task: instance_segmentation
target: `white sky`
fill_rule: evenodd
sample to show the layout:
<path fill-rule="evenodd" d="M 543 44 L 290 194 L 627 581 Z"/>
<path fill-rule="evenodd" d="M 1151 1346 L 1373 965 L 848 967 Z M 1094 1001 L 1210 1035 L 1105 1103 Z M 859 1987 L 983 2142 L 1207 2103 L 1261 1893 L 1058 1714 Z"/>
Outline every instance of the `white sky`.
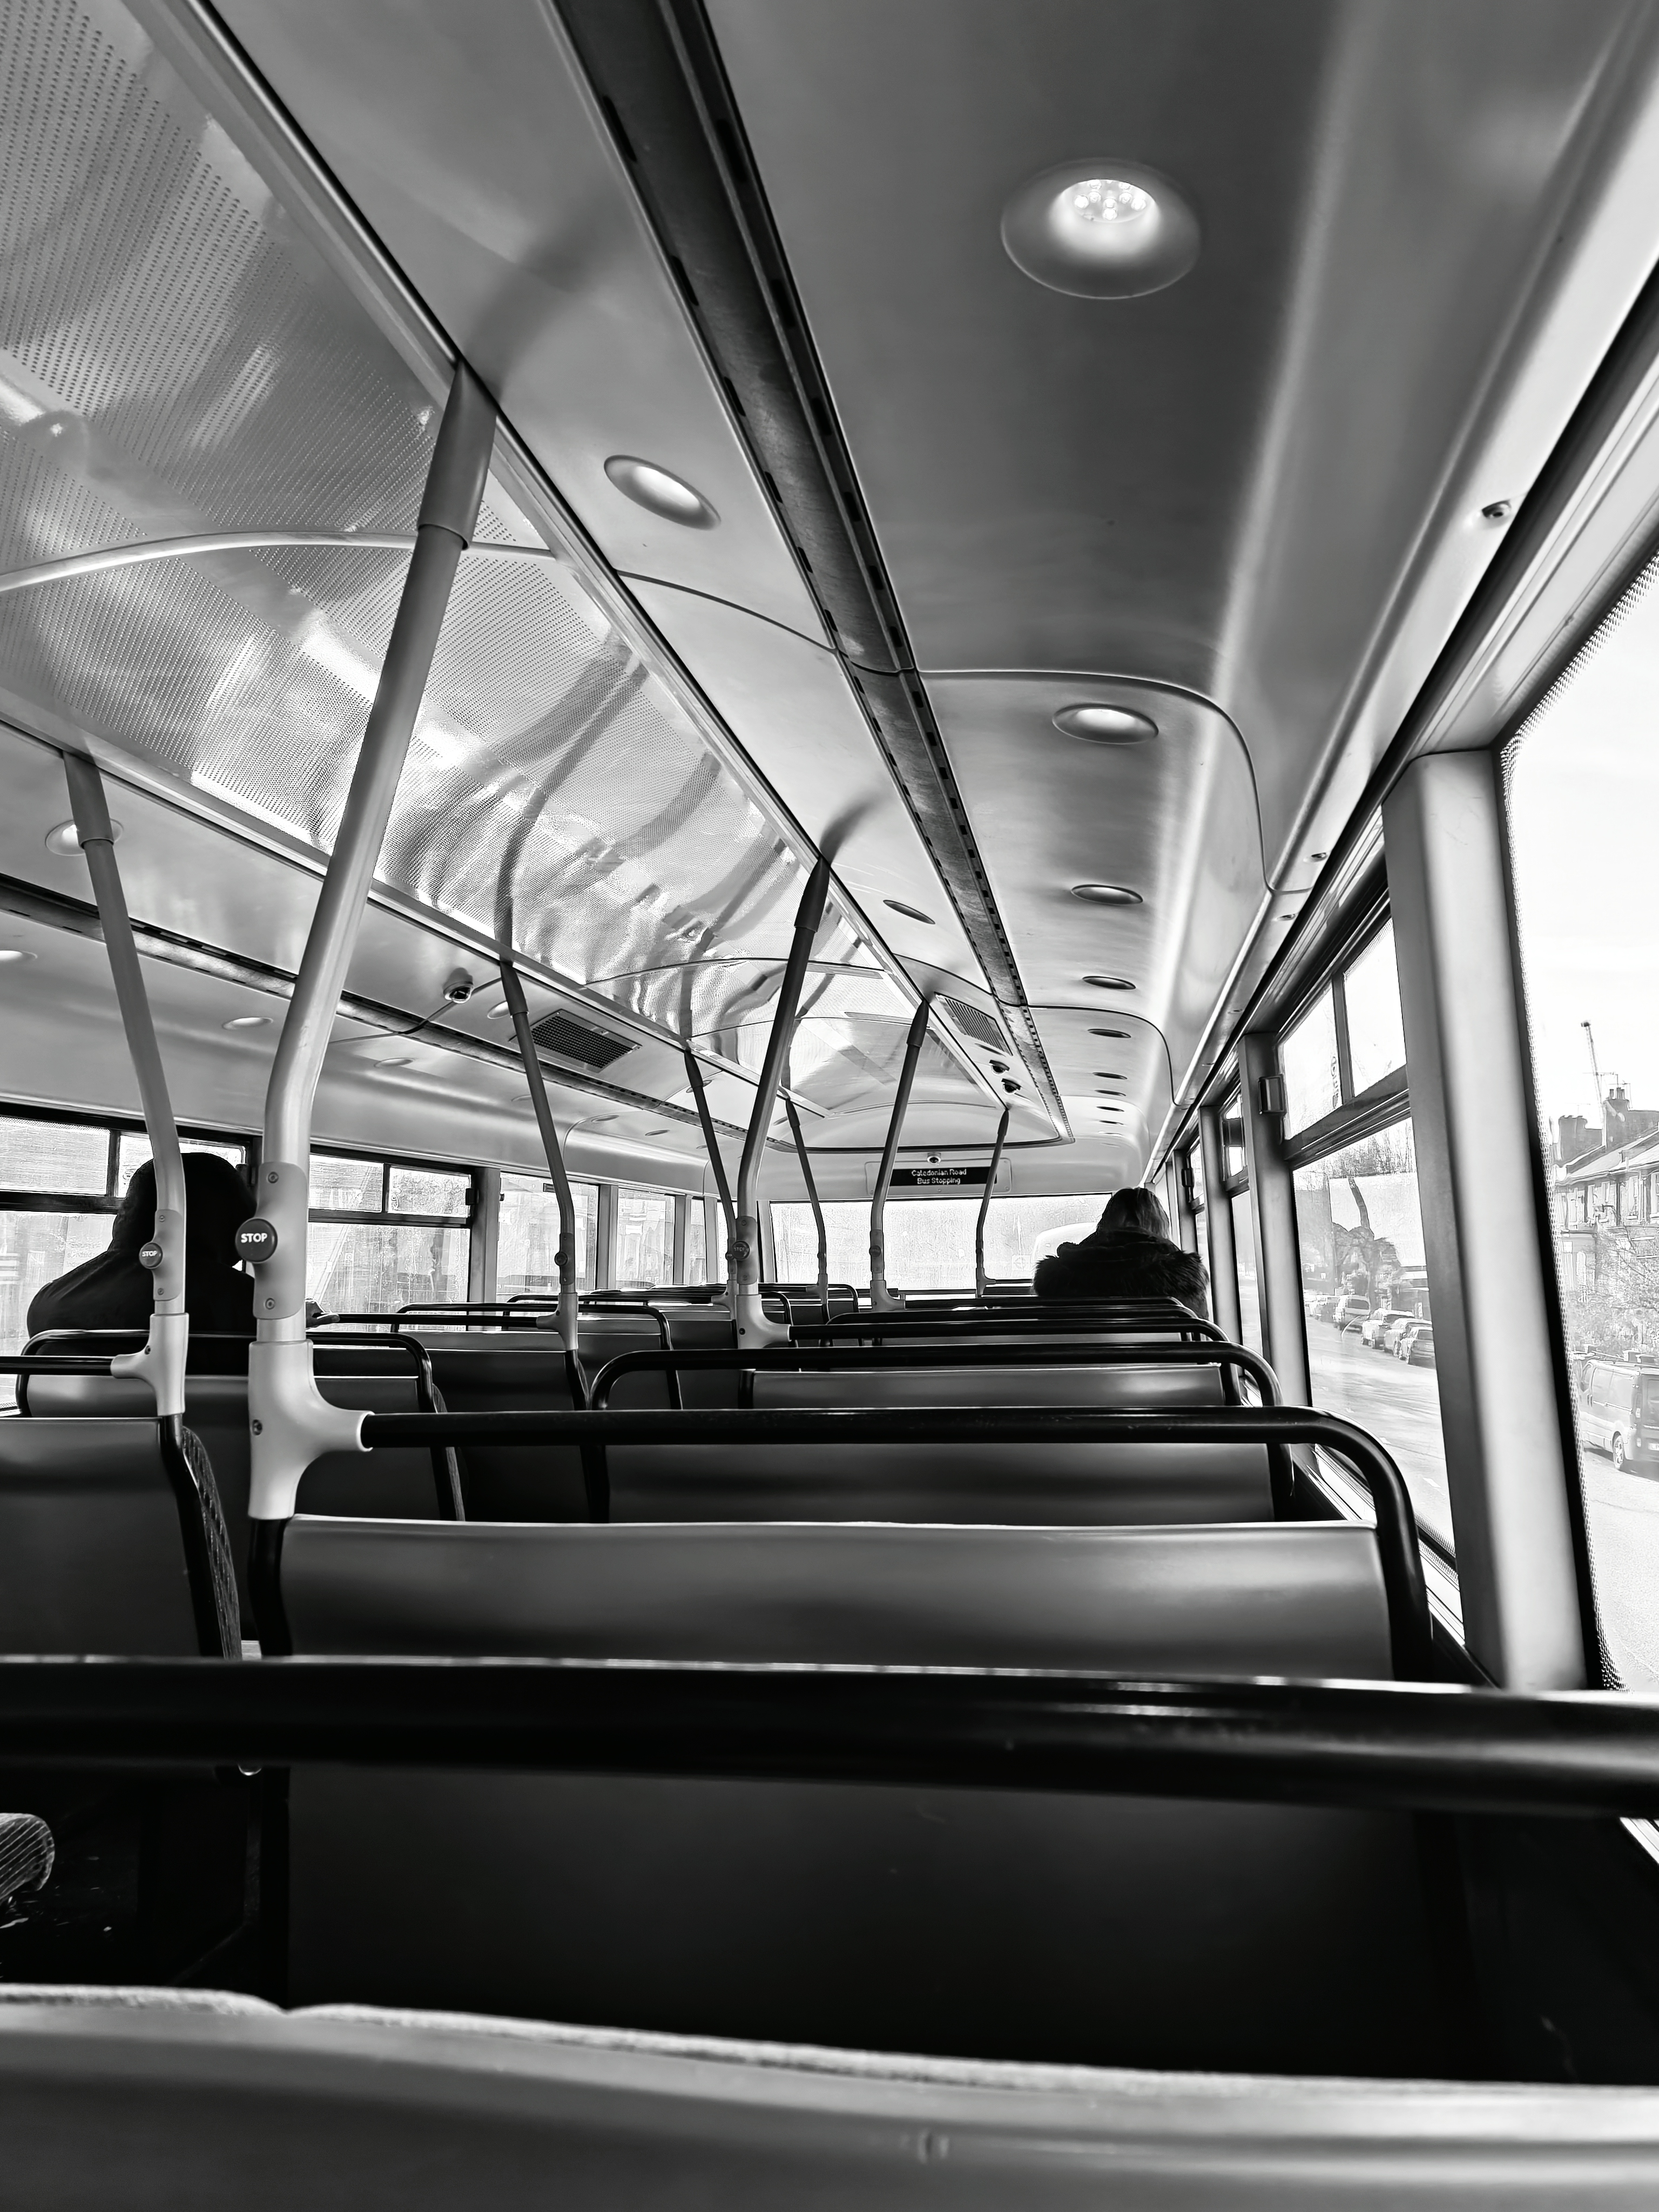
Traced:
<path fill-rule="evenodd" d="M 1590 1020 L 1604 1081 L 1614 1072 L 1624 1079 L 1634 1106 L 1659 1107 L 1659 590 L 1658 585 L 1634 605 L 1535 725 L 1518 751 L 1510 792 L 1515 871 L 1540 1106 L 1552 1123 L 1565 1111 L 1601 1121 L 1582 1023 Z"/>

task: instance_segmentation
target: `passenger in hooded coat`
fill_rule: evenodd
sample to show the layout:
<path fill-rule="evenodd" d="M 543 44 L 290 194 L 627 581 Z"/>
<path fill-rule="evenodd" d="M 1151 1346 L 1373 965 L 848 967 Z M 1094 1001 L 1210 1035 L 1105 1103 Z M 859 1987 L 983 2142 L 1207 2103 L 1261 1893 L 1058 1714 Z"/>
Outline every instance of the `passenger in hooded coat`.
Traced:
<path fill-rule="evenodd" d="M 1080 1242 L 1060 1244 L 1057 1253 L 1038 1263 L 1033 1285 L 1038 1297 L 1059 1300 L 1176 1299 L 1201 1317 L 1208 1318 L 1206 1279 L 1199 1259 L 1169 1240 L 1167 1215 L 1155 1195 L 1143 1186 L 1118 1190 L 1109 1200 L 1095 1231 Z"/>
<path fill-rule="evenodd" d="M 192 1334 L 254 1334 L 253 1284 L 237 1267 L 234 1233 L 256 1210 L 247 1182 L 229 1163 L 210 1152 L 186 1152 L 183 1158 L 186 1189 L 185 1293 Z M 140 1249 L 153 1235 L 157 1190 L 153 1164 L 147 1160 L 136 1170 L 114 1221 L 107 1250 L 42 1287 L 28 1307 L 27 1325 L 31 1334 L 50 1328 L 147 1330 L 154 1304 L 153 1277 L 138 1259 Z"/>

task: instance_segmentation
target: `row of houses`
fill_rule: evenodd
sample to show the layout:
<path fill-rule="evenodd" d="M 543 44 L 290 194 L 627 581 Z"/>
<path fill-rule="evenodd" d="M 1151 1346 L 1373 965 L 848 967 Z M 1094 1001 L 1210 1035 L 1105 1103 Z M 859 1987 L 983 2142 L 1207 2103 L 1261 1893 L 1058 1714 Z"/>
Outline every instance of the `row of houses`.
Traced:
<path fill-rule="evenodd" d="M 1622 1086 L 1607 1094 L 1601 1127 L 1576 1115 L 1562 1115 L 1558 1121 L 1553 1164 L 1553 1203 L 1570 1348 L 1575 1353 L 1659 1347 L 1659 1110 L 1632 1108 Z"/>

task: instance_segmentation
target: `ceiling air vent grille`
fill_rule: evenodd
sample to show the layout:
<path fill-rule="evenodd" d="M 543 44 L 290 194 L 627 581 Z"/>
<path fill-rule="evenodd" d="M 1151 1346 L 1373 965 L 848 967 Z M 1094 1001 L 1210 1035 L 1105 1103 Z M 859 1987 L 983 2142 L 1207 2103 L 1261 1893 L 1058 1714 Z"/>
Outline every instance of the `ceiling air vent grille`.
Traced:
<path fill-rule="evenodd" d="M 964 1036 L 993 1050 L 1007 1050 L 1006 1041 L 1000 1027 L 990 1016 L 976 1006 L 952 997 L 942 996 L 939 1002 Z"/>
<path fill-rule="evenodd" d="M 543 1017 L 532 1025 L 532 1033 L 538 1045 L 550 1053 L 594 1069 L 603 1069 L 636 1048 L 633 1042 L 590 1027 L 564 1012 L 556 1012 Z"/>

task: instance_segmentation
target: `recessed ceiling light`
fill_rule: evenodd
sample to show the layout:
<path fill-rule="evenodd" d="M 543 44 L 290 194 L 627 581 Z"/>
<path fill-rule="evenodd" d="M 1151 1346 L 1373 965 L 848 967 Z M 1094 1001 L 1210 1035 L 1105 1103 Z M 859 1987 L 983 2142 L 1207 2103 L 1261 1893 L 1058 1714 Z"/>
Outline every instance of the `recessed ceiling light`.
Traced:
<path fill-rule="evenodd" d="M 1158 726 L 1150 716 L 1134 710 L 1111 704 L 1083 702 L 1060 709 L 1052 718 L 1054 726 L 1063 734 L 1087 742 L 1123 745 L 1139 744 L 1158 738 Z"/>
<path fill-rule="evenodd" d="M 503 1000 L 487 1009 L 487 1018 L 493 1019 L 508 1015 L 509 1010 L 507 1000 Z"/>
<path fill-rule="evenodd" d="M 613 455 L 604 463 L 605 472 L 614 486 L 633 502 L 665 520 L 692 528 L 710 529 L 720 520 L 715 507 L 690 484 L 655 464 L 629 455 Z"/>
<path fill-rule="evenodd" d="M 1122 1081 L 1126 1079 L 1121 1072 L 1113 1071 L 1094 1071 L 1097 1079 L 1114 1081 Z"/>
<path fill-rule="evenodd" d="M 45 836 L 45 846 L 49 852 L 58 857 L 79 857 L 82 848 L 80 835 L 76 822 L 70 820 L 53 826 Z M 123 833 L 123 824 L 112 820 L 112 842 L 118 842 Z"/>
<path fill-rule="evenodd" d="M 1128 978 L 1097 974 L 1088 974 L 1083 979 L 1084 982 L 1091 987 L 1107 990 L 1133 992 L 1137 987 Z"/>
<path fill-rule="evenodd" d="M 891 898 L 885 898 L 883 902 L 890 909 L 914 921 L 929 927 L 936 926 L 932 916 L 901 901 Z"/>
<path fill-rule="evenodd" d="M 1085 902 L 1111 906 L 1139 905 L 1143 902 L 1140 894 L 1126 886 L 1101 883 L 1085 882 L 1071 886 L 1071 896 Z"/>
<path fill-rule="evenodd" d="M 1130 1033 L 1116 1028 L 1103 1027 L 1097 1027 L 1090 1029 L 1089 1035 L 1119 1041 L 1130 1041 Z"/>
<path fill-rule="evenodd" d="M 15 964 L 34 960 L 38 957 L 32 951 L 15 947 L 0 947 L 0 963 Z"/>
<path fill-rule="evenodd" d="M 220 1025 L 227 1031 L 235 1031 L 270 1025 L 270 1018 L 258 1014 L 243 1014 L 228 1019 Z"/>
<path fill-rule="evenodd" d="M 393 1056 L 376 1059 L 370 1063 L 371 1072 L 376 1070 L 387 1070 L 406 1068 L 416 1064 L 410 1056 Z"/>
<path fill-rule="evenodd" d="M 1000 229 L 1005 249 L 1024 274 L 1050 289 L 1081 297 L 1122 299 L 1154 292 L 1176 282 L 1196 261 L 1200 244 L 1200 225 L 1189 205 L 1170 179 L 1140 164 L 1101 155 L 1045 169 L 1016 190 L 1005 204 Z"/>

